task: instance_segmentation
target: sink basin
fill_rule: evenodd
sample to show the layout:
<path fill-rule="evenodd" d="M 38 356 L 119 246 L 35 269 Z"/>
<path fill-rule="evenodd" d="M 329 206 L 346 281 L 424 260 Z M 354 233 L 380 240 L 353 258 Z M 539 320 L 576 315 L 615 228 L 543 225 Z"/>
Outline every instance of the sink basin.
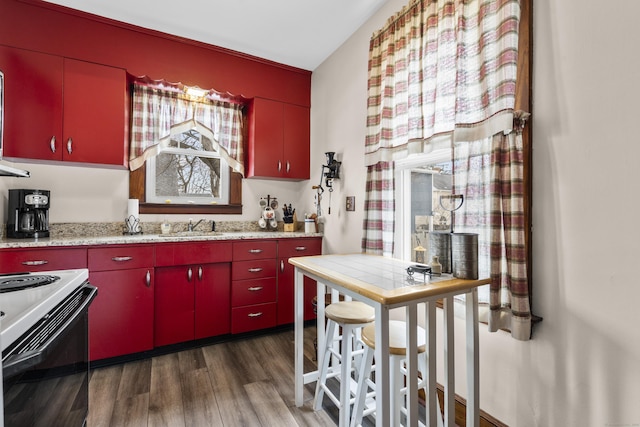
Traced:
<path fill-rule="evenodd" d="M 164 234 L 160 234 L 159 237 L 205 237 L 216 236 L 220 236 L 224 233 L 212 231 L 180 231 L 178 232 L 172 232 Z"/>

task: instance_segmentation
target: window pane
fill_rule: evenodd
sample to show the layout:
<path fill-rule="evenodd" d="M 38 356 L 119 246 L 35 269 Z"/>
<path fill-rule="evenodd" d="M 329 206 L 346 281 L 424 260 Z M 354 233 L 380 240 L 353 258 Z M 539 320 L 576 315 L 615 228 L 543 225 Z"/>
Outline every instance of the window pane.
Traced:
<path fill-rule="evenodd" d="M 221 164 L 220 159 L 167 153 L 162 153 L 156 157 L 156 196 L 171 199 L 179 197 L 200 198 L 208 199 L 221 197 Z"/>

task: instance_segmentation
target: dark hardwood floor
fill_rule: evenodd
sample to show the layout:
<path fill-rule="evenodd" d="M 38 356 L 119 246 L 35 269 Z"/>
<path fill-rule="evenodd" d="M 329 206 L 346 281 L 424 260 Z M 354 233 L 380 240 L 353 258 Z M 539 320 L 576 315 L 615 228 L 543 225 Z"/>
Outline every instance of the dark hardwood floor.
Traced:
<path fill-rule="evenodd" d="M 293 330 L 216 344 L 128 363 L 93 369 L 90 380 L 90 398 L 88 427 L 117 426 L 244 426 L 336 426 L 337 412 L 331 404 L 326 405 L 326 410 L 314 412 L 312 406 L 315 382 L 305 387 L 305 406 L 297 408 L 294 402 L 294 336 Z M 308 370 L 315 368 L 313 340 L 316 328 L 308 326 L 305 330 L 305 362 Z"/>

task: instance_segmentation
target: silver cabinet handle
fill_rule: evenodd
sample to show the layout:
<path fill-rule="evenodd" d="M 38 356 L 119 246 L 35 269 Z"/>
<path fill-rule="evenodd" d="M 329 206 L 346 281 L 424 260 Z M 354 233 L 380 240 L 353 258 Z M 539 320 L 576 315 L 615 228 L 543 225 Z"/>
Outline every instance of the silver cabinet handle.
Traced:
<path fill-rule="evenodd" d="M 132 260 L 134 258 L 131 256 L 114 256 L 116 257 L 112 257 L 112 260 L 116 262 L 124 262 Z"/>
<path fill-rule="evenodd" d="M 259 312 L 255 313 L 250 313 L 249 312 L 248 317 L 255 318 L 253 317 L 258 317 L 262 316 L 263 313 L 262 312 Z"/>
<path fill-rule="evenodd" d="M 279 173 L 282 169 L 282 162 L 280 161 L 278 161 L 278 171 Z"/>
<path fill-rule="evenodd" d="M 198 280 L 201 281 L 202 281 L 203 275 L 203 270 L 202 266 L 199 266 L 198 269 Z"/>
<path fill-rule="evenodd" d="M 258 286 L 254 287 L 250 287 L 249 286 L 248 291 L 254 292 L 262 290 L 264 288 L 261 286 Z"/>
<path fill-rule="evenodd" d="M 299 246 L 294 249 L 297 251 L 305 251 L 308 249 L 304 246 Z"/>
<path fill-rule="evenodd" d="M 280 262 L 280 268 L 281 272 L 284 272 L 284 262 L 282 259 Z"/>
<path fill-rule="evenodd" d="M 290 171 L 290 163 L 288 160 L 286 163 L 286 172 L 289 173 Z"/>
<path fill-rule="evenodd" d="M 262 251 L 262 249 L 250 249 L 248 252 L 252 254 L 260 254 Z"/>
<path fill-rule="evenodd" d="M 52 153 L 55 153 L 56 151 L 56 139 L 55 135 L 51 137 L 50 144 L 50 149 Z"/>
<path fill-rule="evenodd" d="M 69 154 L 72 154 L 72 139 L 73 138 L 69 137 L 67 143 L 67 150 Z"/>
<path fill-rule="evenodd" d="M 30 261 L 24 261 L 23 260 L 22 265 L 29 266 L 36 266 L 49 264 L 47 260 L 32 260 Z"/>
<path fill-rule="evenodd" d="M 151 286 L 151 275 L 149 269 L 146 274 L 145 280 L 146 282 L 146 286 L 149 287 Z"/>
<path fill-rule="evenodd" d="M 254 273 L 256 272 L 260 272 L 264 269 L 262 268 L 249 268 L 248 271 Z"/>
<path fill-rule="evenodd" d="M 192 269 L 193 268 L 189 267 L 187 272 L 187 276 L 189 283 L 192 280 L 193 272 L 192 273 Z"/>

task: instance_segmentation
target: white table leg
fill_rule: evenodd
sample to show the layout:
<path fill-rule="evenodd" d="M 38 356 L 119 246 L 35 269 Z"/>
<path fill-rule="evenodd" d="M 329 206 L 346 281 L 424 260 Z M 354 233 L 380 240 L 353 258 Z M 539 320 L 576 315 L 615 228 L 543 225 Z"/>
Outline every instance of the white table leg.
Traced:
<path fill-rule="evenodd" d="M 479 427 L 479 343 L 478 320 L 478 299 L 477 288 L 474 288 L 472 291 L 466 294 L 466 330 L 467 372 L 467 385 L 468 393 L 466 411 L 466 427 Z"/>
<path fill-rule="evenodd" d="M 406 400 L 407 404 L 407 426 L 418 426 L 418 395 L 417 366 L 418 362 L 417 355 L 417 308 L 416 304 L 409 304 L 406 308 L 406 361 L 407 380 L 406 378 L 407 392 Z"/>
<path fill-rule="evenodd" d="M 455 376 L 454 343 L 454 318 L 453 297 L 447 297 L 443 299 L 444 305 L 444 346 L 445 380 L 444 425 L 451 427 L 455 426 Z"/>
<path fill-rule="evenodd" d="M 437 420 L 441 420 L 440 409 L 438 403 L 436 392 L 436 382 L 437 384 L 436 374 L 436 301 L 430 301 L 426 303 L 425 314 L 425 324 L 426 336 L 425 341 L 426 345 L 427 367 L 426 377 L 427 383 L 426 409 L 427 425 L 432 426 L 442 425 L 442 422 L 437 423 Z"/>
<path fill-rule="evenodd" d="M 299 407 L 303 405 L 303 397 L 304 367 L 303 363 L 304 351 L 303 326 L 304 318 L 304 298 L 303 300 L 304 289 L 303 285 L 304 281 L 304 275 L 296 266 L 295 270 L 294 293 L 294 317 L 295 321 L 294 325 L 295 347 L 295 404 Z"/>
<path fill-rule="evenodd" d="M 389 312 L 388 308 L 376 303 L 375 308 L 375 338 L 376 344 L 375 349 L 376 383 L 376 427 L 389 427 L 391 418 L 390 409 L 390 376 L 389 349 Z"/>

